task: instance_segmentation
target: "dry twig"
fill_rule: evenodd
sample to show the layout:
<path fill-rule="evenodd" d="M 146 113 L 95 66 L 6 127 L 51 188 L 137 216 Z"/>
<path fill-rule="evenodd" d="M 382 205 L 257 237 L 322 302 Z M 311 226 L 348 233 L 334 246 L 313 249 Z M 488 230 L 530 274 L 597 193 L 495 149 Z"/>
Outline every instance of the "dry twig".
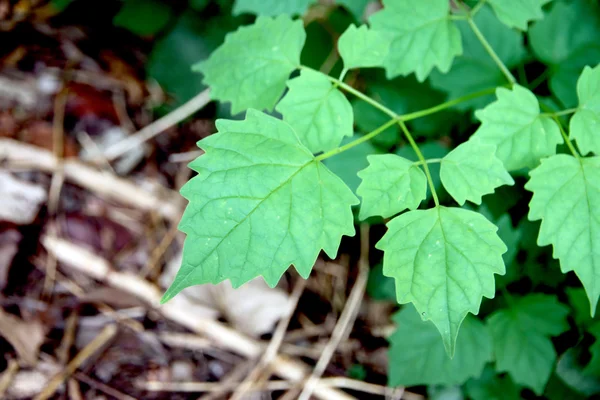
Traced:
<path fill-rule="evenodd" d="M 114 287 L 136 296 L 161 312 L 165 318 L 169 319 L 197 333 L 202 334 L 216 342 L 222 347 L 241 355 L 251 358 L 256 358 L 261 354 L 265 347 L 262 343 L 254 340 L 216 321 L 197 317 L 171 303 L 160 305 L 160 293 L 155 286 L 133 274 L 118 272 L 112 270 L 108 262 L 85 249 L 68 241 L 49 236 L 43 236 L 42 242 L 46 249 L 55 255 L 59 261 L 78 271 Z M 279 355 L 273 361 L 272 366 L 276 374 L 293 382 L 301 382 L 308 373 L 308 367 L 301 362 Z M 354 398 L 343 392 L 317 383 L 314 392 L 315 396 L 324 400 L 349 400 Z"/>
<path fill-rule="evenodd" d="M 360 304 L 364 294 L 368 275 L 369 239 L 369 225 L 363 224 L 360 229 L 361 237 L 361 252 L 358 264 L 359 270 L 357 278 L 349 296 L 343 311 L 332 333 L 330 340 L 325 348 L 312 373 L 305 385 L 298 399 L 301 400 L 308 400 L 315 389 L 317 383 L 330 361 L 340 342 L 347 337 L 357 316 Z"/>
<path fill-rule="evenodd" d="M 63 370 L 53 377 L 43 391 L 36 396 L 34 400 L 45 400 L 50 398 L 65 380 L 73 374 L 82 364 L 99 350 L 102 348 L 113 338 L 117 331 L 116 325 L 112 324 L 107 326 L 88 344 L 73 358 Z"/>

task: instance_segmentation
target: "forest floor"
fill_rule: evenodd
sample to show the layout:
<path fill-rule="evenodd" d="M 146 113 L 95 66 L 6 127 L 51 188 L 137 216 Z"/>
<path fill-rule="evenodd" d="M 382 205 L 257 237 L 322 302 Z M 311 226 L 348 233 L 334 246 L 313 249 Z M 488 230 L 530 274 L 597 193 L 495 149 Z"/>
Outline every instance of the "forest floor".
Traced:
<path fill-rule="evenodd" d="M 185 164 L 200 154 L 194 142 L 214 132 L 214 122 L 209 112 L 185 118 L 186 110 L 178 109 L 156 124 L 156 109 L 170 101 L 157 84 L 146 78 L 144 68 L 150 44 L 111 26 L 96 25 L 68 16 L 55 16 L 45 8 L 15 11 L 10 2 L 0 1 L 0 355 L 0 398 L 71 399 L 294 399 L 311 394 L 318 399 L 419 399 L 419 395 L 385 387 L 387 372 L 387 340 L 394 303 L 373 300 L 365 294 L 369 272 L 368 240 L 382 234 L 361 226 L 358 237 L 345 240 L 336 259 L 319 258 L 307 282 L 291 269 L 275 290 L 256 280 L 235 291 L 227 283 L 189 288 L 164 306 L 158 300 L 179 266 L 184 237 L 176 228 L 185 205 L 177 190 L 193 175 Z M 192 110 L 208 102 L 206 92 L 193 99 Z"/>

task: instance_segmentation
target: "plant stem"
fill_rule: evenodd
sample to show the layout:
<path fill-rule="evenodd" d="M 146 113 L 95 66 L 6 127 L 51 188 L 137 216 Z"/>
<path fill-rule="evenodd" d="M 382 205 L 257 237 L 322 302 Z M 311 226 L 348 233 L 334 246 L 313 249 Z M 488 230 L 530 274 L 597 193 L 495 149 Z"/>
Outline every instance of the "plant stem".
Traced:
<path fill-rule="evenodd" d="M 330 76 L 326 74 L 322 74 L 333 83 L 338 85 L 341 88 L 373 106 L 392 118 L 396 118 L 399 116 L 395 112 L 373 99 L 364 94 L 359 91 L 335 78 Z M 310 70 L 321 73 L 323 73 L 306 66 L 302 66 L 299 68 Z"/>
<path fill-rule="evenodd" d="M 320 155 L 314 158 L 318 161 L 321 161 L 328 158 L 350 149 L 358 145 L 371 139 L 388 128 L 396 124 L 398 119 L 394 118 L 367 134 L 361 137 L 360 138 L 340 147 L 331 150 Z"/>
<path fill-rule="evenodd" d="M 425 164 L 431 164 L 436 163 L 440 163 L 444 160 L 441 158 L 433 158 L 431 159 L 427 159 L 425 160 Z M 422 161 L 418 161 L 413 163 L 415 165 L 424 165 L 424 163 Z"/>
<path fill-rule="evenodd" d="M 542 113 L 541 115 L 544 116 L 549 116 L 551 117 L 567 115 L 574 113 L 578 111 L 578 108 L 572 108 L 570 109 L 566 109 L 561 111 L 555 112 Z"/>
<path fill-rule="evenodd" d="M 439 201 L 431 175 L 428 165 L 426 160 L 405 124 L 403 120 L 399 120 L 398 122 L 406 138 L 417 155 L 419 159 L 423 166 L 430 189 L 436 206 L 439 206 Z"/>
<path fill-rule="evenodd" d="M 443 110 L 464 102 L 486 95 L 495 93 L 496 89 L 494 86 L 494 88 L 490 88 L 479 91 L 447 101 L 438 105 L 422 110 L 402 115 L 397 118 L 403 121 L 407 121 L 423 117 Z"/>
<path fill-rule="evenodd" d="M 480 0 L 473 8 L 469 13 L 471 18 L 472 18 L 476 15 L 486 2 L 486 0 Z"/>
<path fill-rule="evenodd" d="M 544 71 L 529 84 L 529 89 L 532 91 L 536 89 L 540 84 L 546 80 L 550 72 L 550 68 L 546 68 Z"/>
<path fill-rule="evenodd" d="M 484 48 L 488 53 L 494 61 L 511 84 L 515 84 L 516 80 L 509 70 L 499 57 L 497 54 L 483 35 L 477 26 L 474 22 L 471 14 L 469 14 L 467 21 L 476 36 Z"/>
<path fill-rule="evenodd" d="M 552 117 L 555 121 L 559 127 L 559 129 L 564 140 L 569 149 L 575 158 L 579 159 L 581 157 L 580 156 L 568 137 L 562 124 L 557 115 L 553 115 Z"/>

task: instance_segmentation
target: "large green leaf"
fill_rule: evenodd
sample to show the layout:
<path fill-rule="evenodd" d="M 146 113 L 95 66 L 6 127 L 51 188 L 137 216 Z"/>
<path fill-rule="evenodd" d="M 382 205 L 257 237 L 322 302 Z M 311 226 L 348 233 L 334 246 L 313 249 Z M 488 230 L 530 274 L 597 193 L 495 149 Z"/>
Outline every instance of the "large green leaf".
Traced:
<path fill-rule="evenodd" d="M 205 283 L 218 283 L 228 278 L 235 288 L 260 275 L 270 286 L 274 286 L 291 263 L 303 277 L 307 278 L 321 249 L 331 257 L 335 257 L 342 235 L 354 235 L 354 230 L 351 206 L 359 202 L 351 191 L 341 180 L 315 159 L 309 150 L 301 144 L 296 134 L 288 124 L 250 108 L 244 121 L 217 120 L 218 133 L 200 141 L 199 146 L 207 152 L 189 165 L 199 173 L 182 188 L 182 194 L 190 201 L 180 224 L 180 230 L 187 234 L 184 248 L 182 265 L 173 283 L 162 299 L 166 301 L 188 286 Z"/>
<path fill-rule="evenodd" d="M 580 150 L 584 155 L 591 152 L 600 155 L 600 64 L 594 68 L 586 67 L 583 71 L 577 83 L 577 90 L 580 104 L 579 109 L 572 118 L 570 124 L 570 138 L 575 139 Z"/>
<path fill-rule="evenodd" d="M 321 73 L 310 70 L 302 70 L 300 76 L 288 82 L 289 91 L 275 109 L 283 114 L 284 120 L 292 126 L 303 144 L 314 153 L 330 150 L 338 146 L 344 136 L 353 136 L 353 112 L 352 107 L 345 95 L 341 92 Z"/>
<path fill-rule="evenodd" d="M 306 37 L 301 20 L 293 21 L 288 17 L 283 15 L 274 19 L 260 16 L 253 25 L 242 27 L 226 36 L 224 44 L 211 54 L 208 60 L 195 65 L 192 69 L 204 73 L 204 82 L 211 87 L 211 97 L 216 100 L 231 102 L 232 113 L 235 114 L 248 108 L 265 109 L 272 110 L 284 91 L 286 82 L 291 72 L 300 66 L 300 54 Z"/>
<path fill-rule="evenodd" d="M 392 38 L 389 52 L 382 66 L 386 69 L 387 76 L 391 78 L 400 75 L 407 75 L 414 72 L 419 81 L 425 80 L 433 68 L 437 67 L 440 71 L 445 72 L 449 70 L 454 57 L 462 53 L 460 33 L 458 29 L 450 18 L 450 8 L 448 0 L 433 0 L 405 1 L 383 0 L 384 9 L 371 16 L 370 20 L 372 29 L 390 33 Z"/>
<path fill-rule="evenodd" d="M 506 78 L 480 42 L 466 21 L 460 21 L 456 23 L 462 35 L 463 54 L 455 59 L 451 69 L 447 73 L 443 74 L 438 71 L 433 71 L 430 78 L 432 86 L 447 92 L 452 99 L 467 95 L 478 91 L 499 86 L 506 83 Z M 509 69 L 522 63 L 526 55 L 522 35 L 500 23 L 489 8 L 484 6 L 474 18 L 475 22 L 499 57 Z M 493 101 L 493 94 L 457 104 L 456 109 L 462 110 L 482 108 Z"/>
<path fill-rule="evenodd" d="M 429 322 L 423 321 L 413 307 L 407 306 L 393 316 L 393 321 L 398 325 L 396 331 L 390 336 L 389 363 L 389 384 L 393 386 L 401 385 L 406 386 L 426 384 L 430 385 L 434 384 L 449 385 L 461 384 L 472 377 L 478 377 L 482 372 L 487 362 L 493 359 L 491 337 L 484 324 L 474 317 L 466 316 L 457 339 L 455 356 L 451 358 L 447 355 L 436 328 Z"/>
<path fill-rule="evenodd" d="M 261 16 L 276 16 L 282 14 L 286 14 L 291 16 L 304 14 L 310 5 L 316 3 L 318 0 L 235 0 L 233 11 L 235 15 L 243 13 L 249 13 Z"/>
<path fill-rule="evenodd" d="M 533 92 L 516 84 L 512 91 L 505 88 L 498 88 L 496 92 L 498 100 L 483 109 L 476 112 L 476 116 L 483 122 L 474 135 L 484 143 L 490 143 L 497 147 L 496 154 L 502 161 L 509 171 L 525 168 L 531 168 L 537 166 L 541 158 L 555 154 L 557 144 L 564 143 L 559 128 L 550 116 L 540 116 L 540 106 Z"/>
<path fill-rule="evenodd" d="M 477 204 L 481 204 L 482 195 L 493 193 L 495 188 L 504 185 L 513 185 L 514 181 L 504 167 L 501 160 L 495 156 L 496 149 L 493 145 L 481 143 L 478 139 L 474 138 L 458 146 L 442 159 L 440 175 L 442 183 L 450 195 L 462 206 L 467 200 Z"/>
<path fill-rule="evenodd" d="M 543 160 L 541 165 L 530 173 L 531 178 L 525 186 L 526 189 L 533 192 L 529 215 L 530 220 L 542 220 L 539 236 L 537 242 L 541 246 L 553 244 L 553 256 L 560 260 L 561 270 L 565 273 L 573 270 L 582 282 L 589 299 L 593 316 L 600 293 L 600 157 L 577 159 L 569 155 L 560 154 Z"/>
<path fill-rule="evenodd" d="M 338 41 L 338 50 L 344 62 L 344 67 L 348 69 L 367 67 L 376 67 L 382 65 L 389 52 L 390 42 L 390 36 L 380 31 L 369 29 L 365 24 L 358 28 L 352 24 L 347 29 L 341 36 Z"/>
<path fill-rule="evenodd" d="M 384 275 L 395 278 L 397 298 L 400 304 L 412 302 L 425 320 L 431 320 L 441 333 L 444 345 L 450 355 L 454 354 L 457 335 L 461 324 L 468 312 L 478 314 L 482 296 L 493 298 L 495 293 L 494 274 L 504 274 L 505 270 L 502 255 L 507 249 L 496 233 L 497 228 L 479 213 L 462 209 L 439 206 L 432 209 L 411 211 L 400 215 L 388 223 L 388 231 L 377 244 L 377 248 L 384 251 Z"/>
<path fill-rule="evenodd" d="M 494 370 L 494 369 L 488 366 L 484 370 L 480 377 L 477 379 L 472 379 L 467 382 L 465 386 L 467 393 L 472 400 L 521 400 L 520 391 L 519 387 L 511 380 L 509 376 L 499 377 Z"/>
<path fill-rule="evenodd" d="M 514 381 L 530 388 L 537 394 L 541 395 L 553 369 L 556 358 L 556 353 L 549 336 L 556 336 L 568 329 L 568 325 L 565 319 L 569 312 L 568 308 L 559 302 L 554 296 L 535 294 L 520 298 L 511 298 L 510 308 L 497 310 L 488 318 L 487 322 L 493 337 L 496 359 L 496 369 L 500 372 L 508 372 Z"/>
<path fill-rule="evenodd" d="M 500 20 L 509 27 L 513 27 L 522 30 L 527 30 L 528 22 L 541 19 L 543 18 L 542 6 L 553 0 L 488 0 Z"/>
<path fill-rule="evenodd" d="M 555 1 L 550 11 L 543 20 L 536 22 L 529 30 L 529 41 L 534 52 L 539 59 L 550 66 L 550 88 L 566 107 L 574 107 L 577 102 L 575 84 L 584 66 L 600 64 L 600 41 L 596 38 L 600 37 L 600 7 L 597 2 L 586 0 L 572 0 L 570 1 Z"/>
<path fill-rule="evenodd" d="M 408 209 L 415 210 L 425 198 L 427 190 L 427 181 L 424 173 L 416 164 L 411 161 L 393 154 L 368 156 L 369 167 L 359 172 L 358 176 L 363 180 L 358 188 L 357 193 L 362 199 L 359 217 L 363 219 L 377 215 L 386 218 Z"/>

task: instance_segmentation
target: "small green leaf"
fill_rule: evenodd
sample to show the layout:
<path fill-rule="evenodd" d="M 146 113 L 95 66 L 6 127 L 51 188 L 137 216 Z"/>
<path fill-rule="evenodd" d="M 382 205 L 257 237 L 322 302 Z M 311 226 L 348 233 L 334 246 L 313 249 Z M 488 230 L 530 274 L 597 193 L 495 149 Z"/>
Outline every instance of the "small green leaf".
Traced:
<path fill-rule="evenodd" d="M 173 15 L 171 8 L 163 2 L 158 0 L 126 0 L 121 8 L 113 20 L 114 25 L 123 27 L 140 36 L 154 35 L 164 28 Z"/>
<path fill-rule="evenodd" d="M 543 18 L 542 6 L 553 0 L 488 0 L 497 16 L 503 23 L 512 28 L 517 28 L 524 31 L 527 30 L 528 21 L 539 20 Z"/>
<path fill-rule="evenodd" d="M 451 69 L 447 73 L 443 74 L 438 71 L 433 71 L 430 78 L 432 86 L 448 93 L 451 99 L 453 99 L 479 91 L 499 86 L 506 82 L 506 78 L 493 60 L 489 55 L 466 21 L 458 21 L 457 25 L 462 35 L 463 54 L 455 59 Z M 485 6 L 474 16 L 474 21 L 504 64 L 510 69 L 515 67 L 523 62 L 526 54 L 523 44 L 523 35 L 503 25 L 493 14 L 489 7 Z M 459 103 L 456 107 L 459 110 L 463 110 L 482 108 L 493 101 L 493 94 L 486 96 L 479 97 L 469 101 Z"/>
<path fill-rule="evenodd" d="M 244 13 L 249 13 L 261 16 L 277 16 L 283 14 L 291 16 L 304 14 L 310 5 L 316 3 L 318 0 L 235 0 L 233 10 L 233 14 L 236 15 Z"/>
<path fill-rule="evenodd" d="M 315 160 L 310 151 L 301 144 L 296 134 L 288 124 L 250 108 L 244 121 L 217 120 L 218 133 L 200 141 L 199 146 L 207 152 L 189 165 L 199 173 L 185 185 L 181 192 L 190 202 L 184 214 L 179 227 L 187 236 L 184 246 L 182 265 L 173 283 L 162 299 L 167 301 L 186 287 L 204 283 L 218 283 L 228 278 L 235 288 L 260 275 L 271 286 L 275 286 L 282 275 L 292 263 L 301 276 L 307 278 L 321 249 L 331 257 L 335 257 L 342 235 L 354 235 L 352 206 L 359 202 L 347 186 L 321 163 Z"/>
<path fill-rule="evenodd" d="M 531 388 L 536 394 L 541 395 L 552 371 L 557 356 L 549 336 L 556 336 L 568 329 L 568 325 L 565 319 L 569 312 L 568 308 L 562 304 L 553 296 L 538 294 L 528 296 L 512 300 L 510 308 L 496 311 L 488 317 L 487 322 L 493 337 L 496 359 L 496 367 L 499 372 L 508 372 L 515 382 Z"/>
<path fill-rule="evenodd" d="M 570 304 L 573 310 L 572 314 L 576 324 L 581 327 L 586 327 L 592 324 L 599 317 L 593 318 L 591 315 L 590 303 L 584 288 L 577 288 L 569 287 L 565 290 Z"/>
<path fill-rule="evenodd" d="M 504 167 L 501 160 L 495 156 L 496 149 L 493 145 L 481 143 L 478 139 L 471 139 L 457 147 L 442 159 L 440 175 L 442 183 L 450 195 L 462 206 L 467 200 L 477 204 L 481 204 L 482 195 L 493 193 L 495 188 L 504 185 L 513 185 L 514 181 Z"/>
<path fill-rule="evenodd" d="M 369 166 L 357 174 L 363 180 L 356 192 L 362 199 L 359 217 L 363 220 L 369 217 L 377 215 L 386 218 L 408 209 L 415 210 L 425 198 L 427 190 L 427 183 L 425 175 L 421 169 L 411 161 L 393 154 L 368 156 Z"/>
<path fill-rule="evenodd" d="M 390 343 L 389 356 L 390 361 L 389 382 L 390 386 L 408 386 L 426 384 L 430 385 L 434 384 L 449 385 L 461 384 L 472 377 L 478 377 L 482 372 L 486 364 L 493 360 L 491 337 L 485 325 L 473 316 L 469 316 L 465 318 L 456 342 L 456 353 L 452 359 L 447 355 L 435 326 L 429 322 L 423 321 L 413 307 L 407 306 L 392 317 L 398 327 L 389 339 Z"/>
<path fill-rule="evenodd" d="M 372 29 L 382 31 L 390 34 L 392 38 L 389 52 L 382 66 L 386 69 L 388 79 L 400 75 L 407 75 L 414 72 L 419 81 L 424 81 L 435 66 L 442 72 L 448 72 L 455 56 L 460 55 L 462 51 L 460 32 L 450 18 L 450 3 L 446 0 L 399 1 L 390 0 L 383 0 L 384 9 L 371 16 L 370 20 Z"/>
<path fill-rule="evenodd" d="M 301 20 L 293 21 L 288 17 L 283 15 L 274 19 L 260 16 L 253 25 L 242 27 L 226 36 L 224 44 L 211 54 L 208 60 L 195 65 L 192 69 L 204 73 L 204 82 L 211 87 L 211 97 L 217 100 L 231 102 L 232 113 L 236 114 L 248 108 L 265 109 L 272 110 L 284 91 L 289 76 L 300 64 L 299 58 L 306 37 Z"/>
<path fill-rule="evenodd" d="M 570 124 L 570 138 L 575 139 L 580 150 L 584 155 L 593 152 L 600 156 L 600 64 L 594 68 L 585 67 L 577 84 L 577 90 L 580 104 L 579 109 L 572 118 Z"/>
<path fill-rule="evenodd" d="M 284 120 L 292 126 L 303 144 L 314 153 L 330 150 L 338 146 L 345 136 L 353 136 L 353 111 L 351 105 L 343 93 L 338 90 L 322 73 L 303 69 L 300 76 L 288 82 L 289 90 L 276 108 L 283 116 Z"/>
<path fill-rule="evenodd" d="M 600 43 L 597 39 L 600 35 L 600 7 L 596 1 L 582 0 L 573 0 L 569 1 L 555 1 L 544 19 L 533 24 L 528 33 L 530 46 L 538 59 L 550 66 L 550 90 L 564 103 L 565 107 L 576 107 L 577 97 L 575 85 L 584 66 L 600 64 Z"/>
<path fill-rule="evenodd" d="M 577 392 L 585 395 L 589 398 L 595 394 L 600 393 L 600 379 L 592 374 L 582 363 L 582 359 L 587 356 L 587 352 L 585 346 L 580 343 L 570 348 L 559 357 L 556 367 L 555 372 L 563 381 L 564 383 Z M 592 361 L 594 357 L 593 344 L 590 350 L 592 353 Z"/>
<path fill-rule="evenodd" d="M 472 379 L 467 382 L 465 386 L 467 393 L 472 400 L 521 400 L 520 391 L 519 387 L 511 380 L 509 376 L 499 377 L 494 370 L 494 369 L 488 366 L 484 370 L 480 377 L 477 379 Z"/>
<path fill-rule="evenodd" d="M 441 333 L 445 348 L 450 355 L 454 354 L 456 339 L 460 325 L 468 312 L 478 314 L 482 296 L 493 298 L 495 294 L 494 274 L 504 274 L 506 270 L 501 256 L 507 249 L 496 233 L 497 228 L 479 213 L 462 209 L 439 206 L 432 209 L 411 211 L 400 215 L 387 224 L 388 231 L 375 247 L 384 251 L 384 275 L 395 278 L 397 298 L 400 304 L 412 302 L 425 320 L 431 320 Z"/>
<path fill-rule="evenodd" d="M 525 186 L 526 189 L 533 192 L 529 215 L 530 220 L 542 220 L 539 236 L 537 242 L 539 246 L 553 245 L 553 257 L 559 259 L 562 272 L 575 271 L 587 292 L 591 307 L 592 315 L 595 314 L 596 304 L 600 295 L 600 240 L 600 199 L 600 157 L 577 159 L 569 155 L 560 154 L 543 160 L 541 165 L 530 173 L 531 178 Z"/>
<path fill-rule="evenodd" d="M 344 62 L 344 67 L 349 69 L 381 66 L 389 53 L 390 41 L 391 37 L 383 32 L 372 30 L 365 25 L 363 25 L 358 28 L 352 24 L 347 29 L 341 36 L 338 41 L 338 50 Z"/>
<path fill-rule="evenodd" d="M 541 158 L 555 154 L 557 144 L 564 143 L 558 126 L 550 117 L 540 115 L 540 109 L 538 101 L 531 91 L 518 85 L 514 85 L 513 90 L 498 88 L 496 92 L 498 100 L 483 109 L 476 112 L 476 116 L 483 122 L 474 135 L 484 143 L 489 143 L 497 146 L 496 155 L 504 164 L 507 170 L 511 171 L 523 168 L 531 168 L 536 166 Z"/>

